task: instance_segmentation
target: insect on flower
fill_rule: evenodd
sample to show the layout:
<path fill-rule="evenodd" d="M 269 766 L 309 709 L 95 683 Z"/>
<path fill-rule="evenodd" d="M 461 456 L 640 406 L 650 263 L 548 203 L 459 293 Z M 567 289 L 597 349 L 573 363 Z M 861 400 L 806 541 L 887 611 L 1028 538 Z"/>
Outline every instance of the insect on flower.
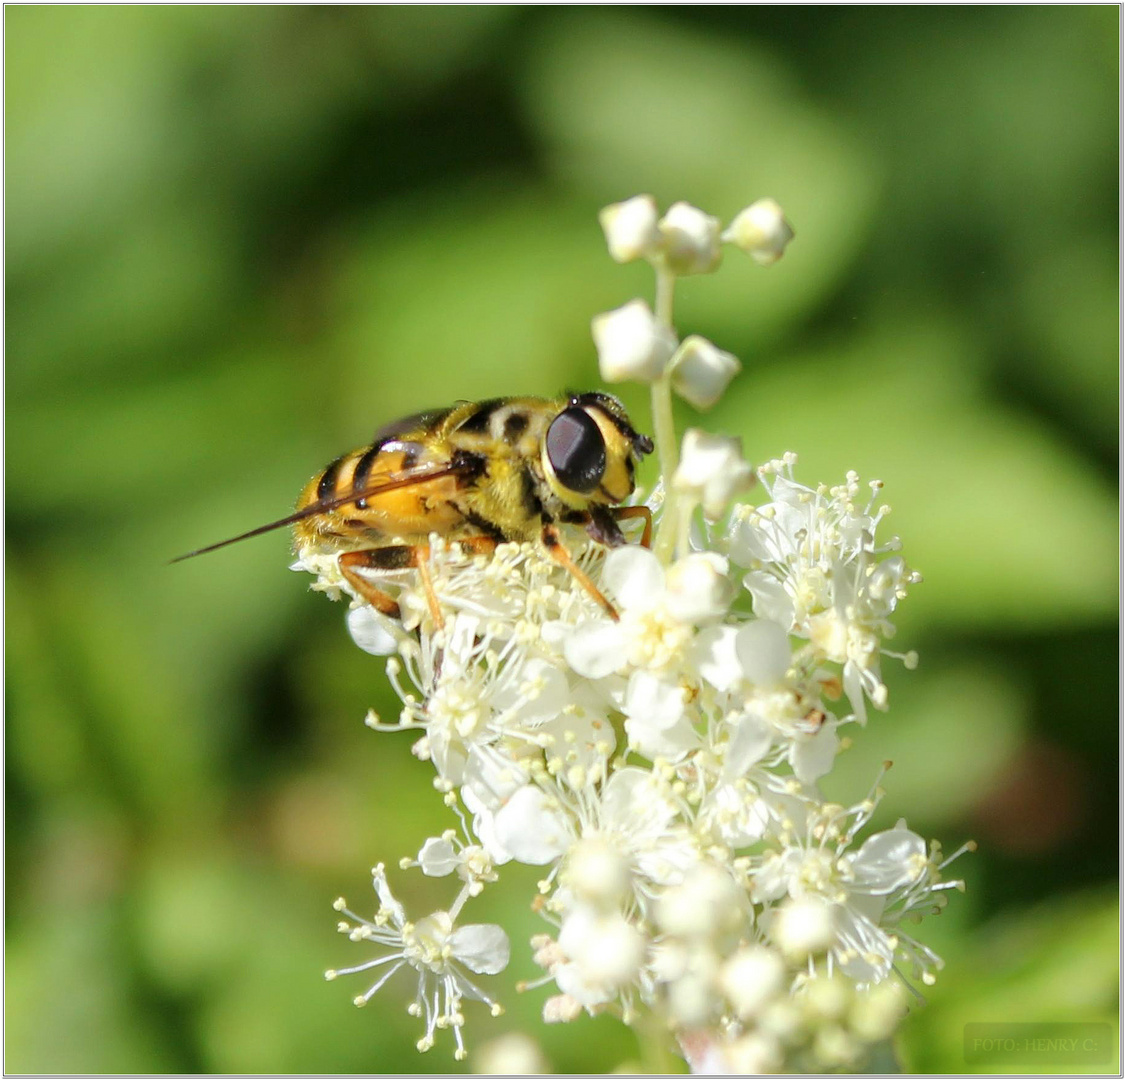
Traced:
<path fill-rule="evenodd" d="M 444 625 L 428 568 L 429 538 L 434 533 L 457 542 L 472 552 L 489 554 L 499 543 L 538 541 L 615 620 L 615 608 L 571 557 L 558 530 L 559 523 L 582 525 L 593 540 L 611 548 L 625 543 L 618 521 L 644 517 L 643 546 L 651 542 L 651 513 L 646 506 L 620 506 L 634 491 L 636 461 L 653 450 L 653 441 L 633 428 L 620 401 L 602 392 L 585 392 L 558 399 L 514 397 L 460 403 L 452 407 L 413 415 L 382 427 L 371 443 L 338 457 L 304 486 L 294 514 L 172 560 L 177 562 L 284 526 L 294 526 L 295 545 L 302 554 L 336 553 L 342 577 L 377 610 L 396 619 L 400 613 L 397 601 L 362 573 L 416 568 L 436 626 Z"/>

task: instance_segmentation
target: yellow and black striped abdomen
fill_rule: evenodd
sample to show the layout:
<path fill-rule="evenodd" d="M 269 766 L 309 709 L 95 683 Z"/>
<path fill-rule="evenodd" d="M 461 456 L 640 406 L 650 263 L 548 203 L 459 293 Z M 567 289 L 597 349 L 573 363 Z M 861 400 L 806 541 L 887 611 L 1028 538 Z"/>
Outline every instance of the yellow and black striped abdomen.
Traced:
<path fill-rule="evenodd" d="M 420 543 L 433 532 L 444 535 L 455 533 L 465 520 L 458 506 L 460 479 L 452 474 L 431 479 L 419 478 L 415 483 L 370 495 L 295 523 L 295 536 L 298 548 L 310 543 L 321 543 L 348 548 L 357 542 L 376 542 L 387 538 Z M 319 501 L 339 498 L 448 464 L 448 455 L 419 441 L 394 437 L 354 450 L 335 460 L 305 486 L 297 502 L 298 511 Z"/>

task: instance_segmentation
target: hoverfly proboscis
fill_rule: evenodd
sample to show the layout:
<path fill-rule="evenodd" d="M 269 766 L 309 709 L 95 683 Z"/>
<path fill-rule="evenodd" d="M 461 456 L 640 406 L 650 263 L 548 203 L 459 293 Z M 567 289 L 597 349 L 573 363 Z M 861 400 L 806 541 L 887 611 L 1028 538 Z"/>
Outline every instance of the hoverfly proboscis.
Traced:
<path fill-rule="evenodd" d="M 459 403 L 452 407 L 414 415 L 381 427 L 370 444 L 342 455 L 311 479 L 300 494 L 294 514 L 179 557 L 178 562 L 284 526 L 293 526 L 297 551 L 336 554 L 340 572 L 356 593 L 385 615 L 398 618 L 399 603 L 361 572 L 417 569 L 436 627 L 444 623 L 428 567 L 429 537 L 435 533 L 477 553 L 490 553 L 499 543 L 540 541 L 548 552 L 614 620 L 618 612 L 566 549 L 558 529 L 560 523 L 581 525 L 596 542 L 612 548 L 627 542 L 617 522 L 643 516 L 642 546 L 650 546 L 652 527 L 651 511 L 644 505 L 620 506 L 634 491 L 636 462 L 654 449 L 650 439 L 633 428 L 621 402 L 606 393 L 588 392 L 555 399 L 516 397 Z"/>

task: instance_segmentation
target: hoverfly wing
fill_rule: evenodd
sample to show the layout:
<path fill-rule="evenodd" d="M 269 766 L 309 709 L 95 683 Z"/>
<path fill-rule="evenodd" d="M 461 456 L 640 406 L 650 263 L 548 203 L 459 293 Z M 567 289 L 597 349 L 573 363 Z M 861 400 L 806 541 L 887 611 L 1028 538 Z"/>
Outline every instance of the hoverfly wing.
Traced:
<path fill-rule="evenodd" d="M 285 517 L 260 526 L 235 536 L 173 558 L 169 562 L 174 563 L 214 551 L 229 545 L 290 525 L 307 518 L 393 490 L 401 489 L 444 477 L 470 475 L 475 471 L 474 466 L 463 461 L 454 461 L 449 464 L 406 472 L 370 485 L 360 490 L 341 495 L 320 499 Z"/>
<path fill-rule="evenodd" d="M 452 412 L 453 408 L 444 408 L 423 411 L 385 424 L 376 430 L 373 439 L 373 444 L 378 445 L 420 429 L 431 429 Z"/>

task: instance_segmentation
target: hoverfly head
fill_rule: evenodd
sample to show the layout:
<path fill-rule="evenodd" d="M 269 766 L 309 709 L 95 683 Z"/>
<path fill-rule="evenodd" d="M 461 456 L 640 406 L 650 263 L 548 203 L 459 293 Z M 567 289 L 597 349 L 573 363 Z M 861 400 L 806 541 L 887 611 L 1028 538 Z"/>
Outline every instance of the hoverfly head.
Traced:
<path fill-rule="evenodd" d="M 549 478 L 563 500 L 572 505 L 590 502 L 614 505 L 626 499 L 635 489 L 635 470 L 637 459 L 653 450 L 653 441 L 633 428 L 622 404 L 616 397 L 600 392 L 569 394 L 566 405 L 551 422 L 545 438 L 543 455 Z"/>

